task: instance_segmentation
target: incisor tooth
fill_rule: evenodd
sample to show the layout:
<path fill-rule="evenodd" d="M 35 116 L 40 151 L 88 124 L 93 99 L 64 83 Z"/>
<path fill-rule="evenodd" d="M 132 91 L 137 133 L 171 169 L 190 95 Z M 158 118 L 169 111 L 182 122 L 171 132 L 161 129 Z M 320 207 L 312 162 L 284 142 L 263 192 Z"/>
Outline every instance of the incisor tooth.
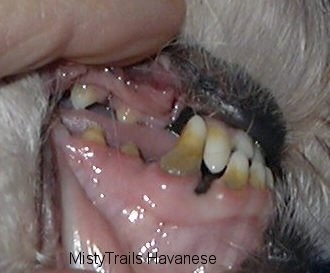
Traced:
<path fill-rule="evenodd" d="M 248 181 L 249 175 L 249 163 L 248 159 L 245 154 L 240 151 L 235 151 L 231 156 L 226 170 L 224 174 L 221 179 L 228 187 L 238 190 L 244 188 Z"/>
<path fill-rule="evenodd" d="M 236 150 L 242 151 L 248 158 L 252 158 L 254 153 L 253 148 L 253 144 L 251 139 L 244 131 L 238 130 L 235 135 L 233 140 Z"/>
<path fill-rule="evenodd" d="M 262 189 L 265 188 L 266 179 L 266 175 L 265 166 L 261 163 L 257 161 L 253 161 L 250 167 L 250 172 L 249 181 L 250 185 L 254 186 L 254 187 Z"/>
<path fill-rule="evenodd" d="M 93 87 L 82 84 L 75 84 L 72 89 L 71 92 L 70 97 L 72 104 L 75 109 L 83 109 L 91 105 L 96 102 L 97 102 L 98 98 Z"/>
<path fill-rule="evenodd" d="M 99 144 L 106 145 L 106 142 L 103 130 L 98 126 L 94 126 L 86 129 L 81 136 L 81 137 L 83 140 L 92 141 Z"/>
<path fill-rule="evenodd" d="M 160 164 L 161 168 L 171 174 L 180 176 L 187 175 L 194 173 L 200 170 L 200 168 L 207 131 L 205 123 L 203 119 L 199 116 L 195 114 L 188 122 L 184 128 L 180 137 L 172 150 L 170 151 L 161 158 Z"/>
<path fill-rule="evenodd" d="M 140 154 L 138 147 L 135 144 L 130 142 L 130 143 L 125 144 L 120 147 L 120 151 L 125 154 L 131 156 L 138 156 L 139 158 Z"/>
<path fill-rule="evenodd" d="M 206 140 L 203 157 L 205 164 L 211 173 L 218 173 L 223 170 L 227 163 L 231 152 L 232 147 L 232 143 L 228 134 L 226 130 L 222 125 L 217 123 L 214 121 L 207 121 L 207 135 Z"/>

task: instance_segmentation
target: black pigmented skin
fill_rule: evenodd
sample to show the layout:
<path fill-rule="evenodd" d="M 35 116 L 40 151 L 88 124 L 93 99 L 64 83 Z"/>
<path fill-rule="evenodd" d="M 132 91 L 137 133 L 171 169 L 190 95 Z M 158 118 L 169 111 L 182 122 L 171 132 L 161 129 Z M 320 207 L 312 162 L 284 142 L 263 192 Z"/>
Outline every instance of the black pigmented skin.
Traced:
<path fill-rule="evenodd" d="M 253 140 L 259 144 L 266 160 L 266 164 L 276 173 L 280 173 L 280 160 L 285 140 L 286 128 L 280 109 L 275 100 L 267 89 L 263 88 L 255 81 L 241 68 L 236 65 L 231 65 L 213 58 L 206 52 L 201 53 L 201 49 L 175 47 L 169 49 L 174 57 L 174 61 L 178 67 L 180 67 L 183 79 L 187 79 L 186 85 L 189 95 L 187 104 L 191 106 L 196 113 L 217 118 L 236 128 L 246 131 Z"/>
<path fill-rule="evenodd" d="M 176 120 L 172 123 L 167 126 L 167 129 L 171 131 L 178 135 L 181 135 L 183 129 L 186 125 L 189 120 L 195 115 L 194 110 L 190 107 L 185 107 L 180 113 Z"/>
<path fill-rule="evenodd" d="M 208 106 L 212 109 L 216 109 L 213 114 L 215 118 L 219 118 L 231 126 L 241 129 L 247 132 L 260 146 L 265 155 L 267 164 L 271 166 L 275 166 L 280 164 L 280 152 L 283 148 L 285 136 L 285 129 L 283 119 L 279 108 L 271 95 L 267 91 L 260 88 L 246 73 L 239 71 L 234 71 L 229 77 L 231 76 L 229 89 L 230 91 L 222 89 L 220 82 L 215 89 L 204 88 L 210 86 L 208 78 L 201 74 L 196 85 L 203 88 L 196 88 L 196 94 L 201 105 Z M 208 112 L 207 108 L 202 106 L 201 112 Z"/>
<path fill-rule="evenodd" d="M 201 166 L 201 178 L 199 182 L 194 191 L 197 194 L 203 194 L 207 193 L 213 182 L 215 180 L 223 176 L 224 172 L 225 174 L 226 167 L 218 173 L 212 174 L 208 169 L 203 159 Z"/>

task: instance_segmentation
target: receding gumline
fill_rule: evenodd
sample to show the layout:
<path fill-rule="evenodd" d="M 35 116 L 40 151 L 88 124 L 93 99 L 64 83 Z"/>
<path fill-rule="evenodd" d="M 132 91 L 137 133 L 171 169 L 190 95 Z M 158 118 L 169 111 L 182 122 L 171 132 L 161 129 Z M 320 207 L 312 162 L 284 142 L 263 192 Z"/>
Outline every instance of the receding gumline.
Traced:
<path fill-rule="evenodd" d="M 179 136 L 192 116 L 196 115 L 195 111 L 192 107 L 188 107 L 182 108 L 174 114 L 173 114 L 175 102 L 172 106 L 171 115 L 168 121 L 168 125 L 163 127 L 169 131 Z M 195 193 L 198 194 L 206 193 L 210 187 L 213 181 L 223 176 L 227 170 L 227 166 L 221 169 L 216 172 L 211 172 L 207 166 L 204 160 L 202 160 L 199 170 L 201 174 L 201 178 L 198 184 L 195 189 Z M 120 76 L 112 75 L 111 82 L 115 76 L 118 82 L 113 84 L 118 88 L 128 88 L 130 87 L 125 85 L 131 85 L 130 79 L 127 79 L 118 72 Z M 88 110 L 83 111 L 89 111 L 94 112 L 93 108 L 97 107 L 98 103 L 101 107 L 108 107 L 108 105 L 102 106 L 102 101 L 93 100 L 90 106 L 84 107 Z M 87 82 L 89 83 L 84 84 L 82 78 L 78 81 L 88 89 L 90 84 L 94 85 L 93 84 L 87 75 Z M 110 111 L 111 112 L 110 117 L 114 118 L 116 113 L 116 109 L 115 108 Z M 107 97 L 115 95 L 111 95 L 103 96 L 102 94 L 102 99 L 107 98 L 107 103 L 109 102 Z M 251 166 L 252 157 L 249 157 L 249 166 Z M 93 95 L 91 90 L 89 96 Z M 205 117 L 206 120 L 210 118 Z M 115 123 L 119 122 L 114 120 Z M 86 73 L 83 74 L 85 77 Z M 108 73 L 110 71 L 105 71 Z M 129 84 L 126 82 L 129 81 Z M 118 87 L 118 83 L 120 86 Z M 167 131 L 163 129 L 165 132 Z M 68 73 L 65 74 L 68 75 Z M 74 76 L 77 77 L 77 75 Z M 152 80 L 155 81 L 155 79 Z"/>

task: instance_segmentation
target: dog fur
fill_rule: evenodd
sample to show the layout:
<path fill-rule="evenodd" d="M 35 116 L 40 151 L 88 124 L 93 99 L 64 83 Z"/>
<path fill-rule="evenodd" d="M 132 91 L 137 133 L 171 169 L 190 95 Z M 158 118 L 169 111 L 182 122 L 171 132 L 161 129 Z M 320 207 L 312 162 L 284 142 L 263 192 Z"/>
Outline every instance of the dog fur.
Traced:
<path fill-rule="evenodd" d="M 313 271 L 314 266 L 330 259 L 330 131 L 329 22 L 330 2 L 318 0 L 287 1 L 283 0 L 204 0 L 187 0 L 187 19 L 180 38 L 180 42 L 203 47 L 215 56 L 230 63 L 235 63 L 246 69 L 251 76 L 272 92 L 282 110 L 288 129 L 285 148 L 282 155 L 283 177 L 276 183 L 275 196 L 277 215 L 266 235 L 264 251 L 253 265 L 253 272 L 262 272 L 266 269 L 270 272 L 306 272 Z M 40 248 L 40 236 L 37 223 L 40 210 L 34 203 L 40 189 L 39 168 L 40 149 L 42 144 L 41 131 L 49 108 L 48 95 L 42 90 L 45 88 L 38 74 L 32 74 L 8 83 L 2 82 L 0 92 L 0 252 L 0 271 L 8 273 L 25 272 L 32 269 L 37 265 L 49 264 L 55 255 L 53 245 L 45 249 Z M 42 234 L 50 240 L 55 240 L 53 235 Z M 250 270 L 248 261 L 246 271 Z"/>

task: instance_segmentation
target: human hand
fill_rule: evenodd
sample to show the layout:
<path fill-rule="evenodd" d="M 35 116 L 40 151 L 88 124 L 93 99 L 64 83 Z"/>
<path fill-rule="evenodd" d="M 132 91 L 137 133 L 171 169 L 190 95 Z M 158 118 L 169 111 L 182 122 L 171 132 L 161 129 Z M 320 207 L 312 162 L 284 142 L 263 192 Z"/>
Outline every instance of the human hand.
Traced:
<path fill-rule="evenodd" d="M 138 1 L 134 0 L 121 1 L 117 0 L 98 1 L 92 0 L 35 0 L 25 1 L 9 0 L 2 0 L 0 14 L 0 32 L 3 36 L 0 40 L 0 77 L 15 74 L 23 71 L 35 69 L 56 59 L 63 58 L 88 64 L 106 63 L 123 64 L 134 62 L 155 52 L 177 33 L 182 22 L 184 13 L 184 2 L 179 0 L 163 0 L 159 1 L 145 0 Z"/>

